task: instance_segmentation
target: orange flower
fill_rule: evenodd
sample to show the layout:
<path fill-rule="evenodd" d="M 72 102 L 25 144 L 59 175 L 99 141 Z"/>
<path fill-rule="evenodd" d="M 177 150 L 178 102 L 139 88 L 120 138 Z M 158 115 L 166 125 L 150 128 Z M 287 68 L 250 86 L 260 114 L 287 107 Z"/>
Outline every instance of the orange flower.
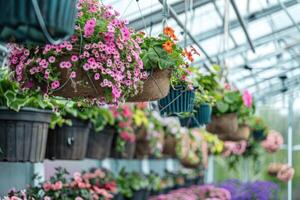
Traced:
<path fill-rule="evenodd" d="M 187 49 L 185 49 L 183 53 L 184 56 L 191 62 L 195 61 L 194 60 L 193 56 L 191 52 L 187 51 Z"/>
<path fill-rule="evenodd" d="M 173 49 L 173 47 L 172 49 L 173 43 L 171 41 L 167 41 L 162 45 L 165 50 L 169 53 L 172 53 Z"/>
<path fill-rule="evenodd" d="M 200 54 L 192 45 L 191 47 L 191 51 L 196 55 L 200 56 Z"/>
<path fill-rule="evenodd" d="M 169 36 L 170 37 L 176 41 L 178 40 L 176 35 L 175 34 L 174 28 L 173 30 L 172 28 L 168 26 L 166 27 L 165 27 L 163 31 L 165 35 Z"/>

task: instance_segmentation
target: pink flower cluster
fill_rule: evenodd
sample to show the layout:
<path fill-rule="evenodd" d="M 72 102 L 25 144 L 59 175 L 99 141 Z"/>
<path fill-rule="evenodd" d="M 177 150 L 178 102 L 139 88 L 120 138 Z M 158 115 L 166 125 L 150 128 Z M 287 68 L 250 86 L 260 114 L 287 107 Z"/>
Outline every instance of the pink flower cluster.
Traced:
<path fill-rule="evenodd" d="M 229 191 L 223 188 L 221 188 L 211 185 L 204 185 L 200 186 L 193 186 L 189 188 L 186 188 L 175 190 L 170 193 L 165 195 L 161 195 L 154 197 L 150 198 L 150 200 L 175 200 L 173 199 L 180 200 L 197 200 L 201 199 L 206 200 L 229 200 L 231 199 L 231 195 Z"/>
<path fill-rule="evenodd" d="M 253 101 L 252 96 L 248 90 L 245 90 L 243 93 L 243 97 L 242 95 L 244 105 L 249 108 L 251 108 Z"/>
<path fill-rule="evenodd" d="M 277 178 L 282 181 L 285 182 L 287 182 L 292 179 L 295 173 L 295 172 L 294 168 L 289 166 L 290 165 L 285 164 L 284 165 L 283 164 L 277 174 Z"/>
<path fill-rule="evenodd" d="M 62 74 L 67 74 L 67 76 L 75 80 L 74 83 L 80 84 L 80 78 L 77 72 L 80 68 L 86 73 L 90 74 L 97 86 L 105 89 L 105 96 L 102 100 L 116 103 L 123 99 L 136 94 L 141 86 L 141 81 L 147 78 L 148 74 L 144 70 L 143 63 L 140 57 L 141 49 L 139 44 L 143 42 L 140 37 L 134 35 L 134 31 L 127 27 L 127 21 L 118 18 L 119 13 L 113 10 L 111 6 L 100 5 L 99 0 L 79 0 L 77 5 L 78 11 L 78 16 L 75 28 L 75 33 L 69 40 L 57 45 L 49 45 L 32 47 L 13 44 L 8 44 L 9 52 L 8 58 L 10 67 L 15 73 L 15 78 L 23 87 L 27 86 L 29 82 L 34 84 L 35 87 L 42 86 L 44 91 L 50 94 L 62 85 L 65 79 Z M 64 70 L 68 73 L 59 73 Z"/>
<path fill-rule="evenodd" d="M 262 147 L 269 153 L 274 153 L 278 151 L 281 147 L 282 146 L 284 141 L 282 135 L 276 131 L 272 130 L 267 136 L 265 140 L 261 142 Z"/>
<path fill-rule="evenodd" d="M 60 181 L 58 181 L 53 184 L 51 184 L 51 183 L 47 181 L 48 182 L 43 183 L 43 187 L 44 191 L 45 191 L 47 192 L 52 190 L 53 191 L 61 190 L 63 187 L 63 183 Z"/>
<path fill-rule="evenodd" d="M 241 155 L 246 151 L 247 145 L 247 141 L 243 140 L 241 141 L 225 141 L 224 144 L 224 149 L 222 154 L 224 157 L 228 157 L 232 155 Z"/>

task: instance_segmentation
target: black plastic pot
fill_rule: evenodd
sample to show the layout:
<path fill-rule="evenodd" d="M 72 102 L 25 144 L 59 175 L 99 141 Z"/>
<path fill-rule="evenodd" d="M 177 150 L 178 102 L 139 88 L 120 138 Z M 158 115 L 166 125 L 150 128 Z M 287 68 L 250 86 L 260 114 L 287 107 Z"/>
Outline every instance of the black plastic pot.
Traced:
<path fill-rule="evenodd" d="M 20 42 L 47 43 L 52 42 L 44 36 L 46 31 L 52 39 L 57 40 L 65 39 L 73 34 L 74 30 L 75 21 L 77 13 L 76 4 L 77 0 L 8 0 L 0 0 L 0 40 L 4 42 Z M 41 17 L 37 19 L 37 17 L 40 11 Z M 43 30 L 43 27 L 42 20 L 45 26 Z"/>
<path fill-rule="evenodd" d="M 194 128 L 199 126 L 197 120 L 196 122 L 196 118 L 192 116 L 193 117 L 189 117 L 183 118 L 181 117 L 179 118 L 181 126 L 183 126 L 189 128 Z"/>
<path fill-rule="evenodd" d="M 188 90 L 182 87 L 176 87 L 175 89 L 171 88 L 169 94 L 164 98 L 158 101 L 158 103 L 161 114 L 165 114 L 170 115 L 183 112 L 190 112 L 193 110 L 195 94 L 194 91 Z"/>
<path fill-rule="evenodd" d="M 126 142 L 125 145 L 125 150 L 121 152 L 118 152 L 116 148 L 117 144 L 118 134 L 114 134 L 114 136 L 111 150 L 110 155 L 111 158 L 122 159 L 133 159 L 134 157 L 135 149 L 136 147 L 136 143 L 134 142 Z"/>
<path fill-rule="evenodd" d="M 76 118 L 72 118 L 72 126 L 64 125 L 61 127 L 57 127 L 53 130 L 49 130 L 49 134 L 47 144 L 46 157 L 49 159 L 78 160 L 80 160 L 85 158 L 87 148 L 88 140 L 90 129 L 90 123 L 87 121 L 82 121 Z"/>
<path fill-rule="evenodd" d="M 252 133 L 253 137 L 256 141 L 260 141 L 264 140 L 266 136 L 265 137 L 264 130 L 253 130 Z"/>
<path fill-rule="evenodd" d="M 4 107 L 0 107 L 0 150 L 1 148 L 0 157 L 0 161 L 17 162 L 39 162 L 43 161 L 45 157 L 46 145 L 48 133 L 48 127 L 51 120 L 51 112 L 49 111 L 42 110 L 30 108 L 24 108 L 17 112 L 8 109 Z"/>
<path fill-rule="evenodd" d="M 122 194 L 119 193 L 117 194 L 113 197 L 113 200 L 124 200 L 124 198 Z"/>
<path fill-rule="evenodd" d="M 195 117 L 200 125 L 209 124 L 211 121 L 212 109 L 210 105 L 208 104 L 204 104 L 200 105 L 197 109 L 196 107 L 197 112 L 195 113 Z"/>
<path fill-rule="evenodd" d="M 103 130 L 97 133 L 93 130 L 95 129 L 91 129 L 89 136 L 87 149 L 86 156 L 87 158 L 100 159 L 104 159 L 109 157 L 112 144 L 113 138 L 115 131 L 116 130 L 112 127 L 105 127 Z"/>
<path fill-rule="evenodd" d="M 193 185 L 194 185 L 194 179 L 190 178 L 185 178 L 185 187 L 189 187 Z"/>

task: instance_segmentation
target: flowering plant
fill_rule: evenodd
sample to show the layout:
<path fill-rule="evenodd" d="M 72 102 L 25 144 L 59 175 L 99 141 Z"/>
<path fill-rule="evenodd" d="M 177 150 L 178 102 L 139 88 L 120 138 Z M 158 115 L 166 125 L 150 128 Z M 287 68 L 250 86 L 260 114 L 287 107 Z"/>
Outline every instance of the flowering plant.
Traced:
<path fill-rule="evenodd" d="M 144 189 L 148 189 L 149 185 L 148 179 L 142 175 L 137 172 L 127 172 L 126 173 L 125 168 L 122 168 L 117 179 L 117 183 L 119 191 L 123 196 L 127 198 L 131 198 L 133 196 L 134 192 Z"/>
<path fill-rule="evenodd" d="M 167 136 L 171 136 L 177 138 L 181 137 L 180 136 L 181 127 L 180 122 L 177 117 L 165 117 L 167 118 L 163 118 L 162 122 L 161 120 L 163 127 L 164 131 L 166 135 Z"/>
<path fill-rule="evenodd" d="M 206 140 L 208 147 L 210 153 L 216 155 L 220 154 L 221 153 L 222 153 L 224 146 L 223 140 L 222 142 L 220 139 L 216 136 L 218 135 L 212 134 L 204 130 L 201 130 L 201 135 L 203 136 L 204 140 Z"/>
<path fill-rule="evenodd" d="M 274 153 L 278 151 L 281 147 L 282 146 L 284 141 L 282 135 L 279 133 L 273 130 L 271 130 L 268 134 L 265 140 L 261 142 L 262 147 L 269 153 Z"/>
<path fill-rule="evenodd" d="M 246 151 L 247 145 L 247 141 L 243 140 L 235 142 L 233 141 L 225 141 L 224 144 L 224 149 L 222 154 L 224 157 L 228 157 L 232 155 L 241 155 Z"/>
<path fill-rule="evenodd" d="M 132 30 L 127 27 L 127 21 L 119 19 L 119 13 L 111 8 L 113 7 L 101 5 L 98 0 L 79 0 L 77 5 L 78 13 L 75 29 L 75 33 L 70 40 L 57 45 L 33 46 L 28 45 L 22 46 L 15 44 L 9 44 L 10 53 L 8 57 L 10 68 L 15 72 L 14 77 L 24 88 L 41 87 L 44 93 L 53 94 L 63 88 L 70 82 L 75 92 L 80 87 L 86 87 L 89 82 L 93 84 L 93 87 L 100 88 L 104 90 L 99 102 L 112 102 L 116 103 L 120 100 L 137 94 L 141 81 L 147 77 L 147 73 L 143 71 L 143 63 L 140 57 L 141 50 L 139 44 L 143 42 L 140 37 L 134 37 Z"/>
<path fill-rule="evenodd" d="M 252 116 L 249 121 L 250 121 L 250 125 L 249 123 L 251 129 L 254 131 L 259 131 L 263 130 L 266 133 L 268 129 L 268 128 L 264 120 L 260 117 L 256 116 Z"/>
<path fill-rule="evenodd" d="M 263 200 L 267 199 L 274 200 L 278 200 L 279 194 L 279 187 L 275 184 L 271 182 L 265 181 L 259 181 L 243 183 L 241 181 L 233 179 L 229 179 L 217 185 L 223 188 L 230 192 L 231 196 L 231 200 L 250 199 Z"/>
<path fill-rule="evenodd" d="M 67 179 L 66 176 L 69 173 L 64 169 L 60 168 L 56 168 L 56 172 L 54 176 L 50 177 L 50 180 L 42 182 L 37 186 L 31 186 L 25 191 L 11 191 L 8 195 L 7 200 L 32 200 L 36 199 L 51 200 L 57 199 L 72 200 L 82 200 L 86 199 L 97 200 L 108 200 L 113 198 L 113 195 L 116 191 L 116 184 L 112 176 L 108 171 L 99 169 L 94 169 L 89 172 L 79 173 L 75 173 L 71 180 Z"/>
<path fill-rule="evenodd" d="M 117 107 L 112 107 L 111 110 L 116 121 L 115 125 L 116 129 L 117 132 L 119 136 L 117 139 L 117 144 L 116 148 L 117 152 L 122 152 L 125 150 L 125 146 L 126 142 L 130 142 L 131 143 L 135 142 L 136 138 L 136 136 L 134 132 L 133 113 L 132 107 L 128 105 L 124 104 L 124 105 Z"/>
<path fill-rule="evenodd" d="M 216 97 L 216 104 L 213 110 L 213 113 L 217 115 L 222 115 L 232 113 L 237 113 L 240 109 L 243 104 L 242 97 L 239 91 L 237 90 L 222 90 Z"/>

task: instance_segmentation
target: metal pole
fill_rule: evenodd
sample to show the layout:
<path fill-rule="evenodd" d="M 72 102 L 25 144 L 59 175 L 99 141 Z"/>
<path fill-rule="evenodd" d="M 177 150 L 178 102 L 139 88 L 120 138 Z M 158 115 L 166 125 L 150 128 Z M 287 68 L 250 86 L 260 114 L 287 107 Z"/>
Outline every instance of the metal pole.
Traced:
<path fill-rule="evenodd" d="M 208 168 L 206 176 L 206 183 L 213 183 L 214 181 L 214 156 L 212 155 L 210 156 L 209 157 L 208 164 Z"/>
<path fill-rule="evenodd" d="M 255 49 L 249 34 L 246 28 L 245 23 L 242 17 L 234 0 L 230 0 L 230 1 L 235 12 L 237 16 L 239 22 L 244 32 L 248 42 L 253 52 L 255 53 Z"/>
<path fill-rule="evenodd" d="M 193 42 L 201 51 L 205 56 L 210 63 L 213 64 L 215 63 L 210 57 L 207 53 L 197 41 L 195 37 L 185 28 L 185 26 L 180 20 L 177 15 L 177 14 L 173 8 L 168 5 L 167 4 L 169 12 L 171 16 L 176 22 L 180 27 L 183 31 L 184 30 L 189 37 Z M 204 65 L 204 67 L 209 71 L 207 72 L 211 72 L 211 69 Z M 159 0 L 159 1 L 163 6 L 163 0 Z"/>
<path fill-rule="evenodd" d="M 288 113 L 288 144 L 287 142 L 288 148 L 288 165 L 291 166 L 292 166 L 293 162 L 292 163 L 293 159 L 293 124 L 293 93 L 290 93 L 289 96 Z M 292 181 L 291 179 L 288 183 L 288 200 L 292 200 Z"/>

